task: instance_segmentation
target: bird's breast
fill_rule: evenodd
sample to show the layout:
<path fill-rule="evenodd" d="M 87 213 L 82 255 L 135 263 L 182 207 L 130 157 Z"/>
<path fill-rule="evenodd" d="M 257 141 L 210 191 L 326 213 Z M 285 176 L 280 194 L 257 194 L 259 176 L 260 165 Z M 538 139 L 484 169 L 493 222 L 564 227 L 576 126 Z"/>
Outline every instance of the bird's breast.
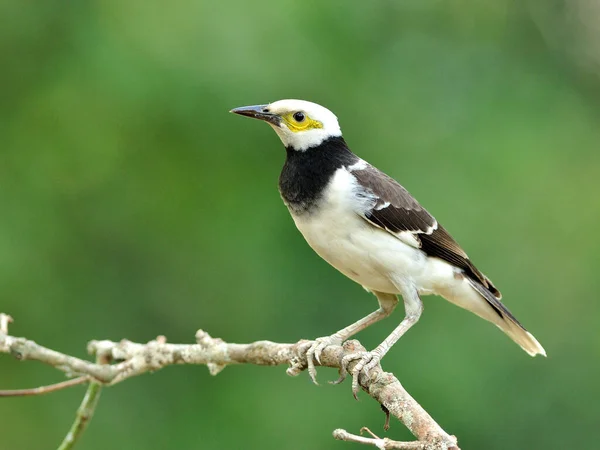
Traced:
<path fill-rule="evenodd" d="M 366 206 L 361 204 L 366 199 L 355 196 L 352 175 L 340 169 L 324 191 L 317 206 L 309 213 L 298 213 L 289 208 L 297 227 L 311 247 L 325 260 L 348 277 L 369 289 L 398 294 L 398 290 L 391 281 L 390 273 L 396 278 L 404 276 L 408 277 L 412 272 L 420 270 L 419 265 L 423 258 L 422 252 L 407 245 L 387 232 L 372 225 L 362 218 L 359 211 Z"/>
<path fill-rule="evenodd" d="M 358 159 L 347 147 L 341 136 L 334 136 L 324 140 L 320 145 L 302 151 L 291 148 L 286 148 L 286 160 L 279 179 L 279 190 L 283 200 L 293 214 L 310 212 L 316 208 L 322 199 L 324 192 L 330 184 L 336 173 L 341 168 L 355 163 Z"/>

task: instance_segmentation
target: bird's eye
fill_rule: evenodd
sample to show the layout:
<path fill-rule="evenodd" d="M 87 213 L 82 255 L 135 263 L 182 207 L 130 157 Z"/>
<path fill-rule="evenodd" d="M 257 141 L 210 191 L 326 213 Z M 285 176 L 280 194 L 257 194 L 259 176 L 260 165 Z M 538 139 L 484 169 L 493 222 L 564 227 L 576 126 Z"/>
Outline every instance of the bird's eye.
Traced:
<path fill-rule="evenodd" d="M 305 114 L 302 112 L 296 112 L 295 114 L 294 112 L 293 118 L 298 122 L 303 122 L 305 119 Z"/>

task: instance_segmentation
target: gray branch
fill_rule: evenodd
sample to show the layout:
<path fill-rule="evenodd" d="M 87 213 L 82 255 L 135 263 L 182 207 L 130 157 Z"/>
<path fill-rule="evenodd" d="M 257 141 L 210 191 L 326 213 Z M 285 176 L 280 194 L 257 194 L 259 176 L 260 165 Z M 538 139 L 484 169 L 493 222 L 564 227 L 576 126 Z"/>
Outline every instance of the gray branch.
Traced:
<path fill-rule="evenodd" d="M 271 366 L 288 364 L 287 375 L 296 376 L 307 368 L 306 352 L 312 341 L 301 341 L 295 344 L 260 341 L 248 344 L 227 343 L 200 330 L 196 334 L 196 344 L 177 344 L 167 343 L 165 338 L 161 336 L 144 344 L 123 340 L 119 342 L 105 340 L 89 342 L 87 349 L 89 353 L 97 358 L 98 364 L 51 350 L 23 337 L 15 337 L 8 334 L 8 316 L 0 314 L 0 353 L 10 354 L 20 360 L 36 360 L 52 366 L 71 376 L 89 376 L 94 382 L 104 385 L 113 385 L 135 376 L 158 370 L 170 365 L 183 364 L 206 365 L 213 376 L 229 365 L 240 364 L 250 364 Z M 385 440 L 387 447 L 379 448 L 397 448 L 435 450 L 458 450 L 456 438 L 447 434 L 403 387 L 393 374 L 384 372 L 379 365 L 371 371 L 369 380 L 364 374 L 358 378 L 361 388 L 384 407 L 410 430 L 417 440 L 401 446 L 392 447 L 391 440 Z M 342 358 L 347 354 L 365 350 L 358 341 L 352 340 L 341 346 L 330 346 L 325 349 L 317 365 L 339 369 Z M 349 369 L 354 369 L 351 362 Z"/>
<path fill-rule="evenodd" d="M 421 441 L 405 442 L 395 441 L 388 438 L 380 438 L 373 433 L 368 428 L 364 427 L 360 430 L 361 435 L 356 435 L 349 433 L 345 430 L 339 429 L 334 430 L 333 437 L 338 440 L 353 442 L 374 446 L 381 450 L 427 450 L 433 448 L 430 444 Z M 363 432 L 366 432 L 372 436 L 371 438 L 362 436 Z"/>

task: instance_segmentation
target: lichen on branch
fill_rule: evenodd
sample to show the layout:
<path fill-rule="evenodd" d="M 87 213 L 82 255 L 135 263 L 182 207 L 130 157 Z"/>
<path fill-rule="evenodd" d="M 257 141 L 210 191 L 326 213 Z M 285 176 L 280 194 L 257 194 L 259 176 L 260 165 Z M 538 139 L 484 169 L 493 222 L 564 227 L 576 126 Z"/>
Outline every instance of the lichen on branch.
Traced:
<path fill-rule="evenodd" d="M 206 365 L 212 375 L 216 375 L 228 365 L 249 364 L 267 366 L 288 365 L 287 374 L 293 376 L 298 375 L 308 367 L 306 352 L 312 342 L 304 340 L 294 343 L 277 343 L 269 341 L 259 341 L 247 344 L 228 343 L 201 330 L 196 333 L 196 342 L 189 344 L 168 343 L 165 337 L 161 336 L 146 343 L 137 343 L 126 340 L 117 342 L 106 340 L 95 340 L 90 342 L 87 347 L 89 353 L 96 358 L 97 363 L 64 354 L 40 345 L 29 339 L 11 336 L 8 331 L 10 316 L 0 313 L 0 353 L 9 354 L 20 360 L 36 360 L 54 367 L 70 377 L 88 377 L 90 386 L 98 386 L 92 393 L 99 392 L 100 385 L 111 386 L 133 377 L 158 370 L 171 365 Z M 359 377 L 360 387 L 407 427 L 418 440 L 413 442 L 403 443 L 386 439 L 357 437 L 353 435 L 337 433 L 336 437 L 377 446 L 381 448 L 398 448 L 436 450 L 458 450 L 456 438 L 447 434 L 404 388 L 394 375 L 386 372 L 378 365 L 367 376 L 362 373 Z M 340 369 L 342 359 L 345 355 L 366 350 L 357 340 L 350 340 L 339 346 L 326 347 L 316 365 Z M 98 396 L 93 396 L 91 401 L 82 403 L 82 407 L 91 418 Z M 76 420 L 73 430 L 82 429 Z M 351 362 L 348 370 L 354 369 Z"/>

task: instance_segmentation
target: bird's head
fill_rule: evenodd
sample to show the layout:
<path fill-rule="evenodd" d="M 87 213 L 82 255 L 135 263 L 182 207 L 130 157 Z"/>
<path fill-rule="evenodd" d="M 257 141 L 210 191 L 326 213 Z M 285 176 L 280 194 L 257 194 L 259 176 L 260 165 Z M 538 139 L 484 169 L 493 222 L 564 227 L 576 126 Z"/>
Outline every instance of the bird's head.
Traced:
<path fill-rule="evenodd" d="M 241 107 L 230 110 L 233 113 L 262 120 L 272 126 L 286 147 L 299 151 L 304 151 L 312 147 L 317 146 L 330 137 L 341 136 L 341 131 L 336 116 L 329 110 L 317 104 L 306 101 L 286 99 L 267 104 Z"/>

